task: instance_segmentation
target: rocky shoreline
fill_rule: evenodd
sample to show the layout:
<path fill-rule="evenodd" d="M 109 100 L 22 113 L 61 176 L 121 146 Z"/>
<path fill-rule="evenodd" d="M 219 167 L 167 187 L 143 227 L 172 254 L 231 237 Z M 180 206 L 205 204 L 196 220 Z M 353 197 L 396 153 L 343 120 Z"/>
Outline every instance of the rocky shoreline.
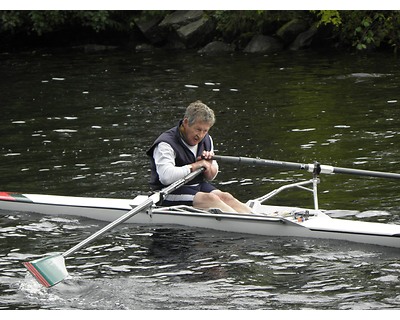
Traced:
<path fill-rule="evenodd" d="M 236 33 L 227 35 L 225 30 L 221 30 L 220 17 L 216 17 L 215 12 L 211 13 L 203 10 L 176 10 L 178 11 L 161 12 L 152 15 L 147 12 L 138 12 L 134 14 L 130 14 L 132 18 L 129 22 L 129 28 L 111 28 L 98 31 L 79 25 L 56 28 L 40 35 L 32 33 L 11 33 L 2 35 L 3 41 L 0 47 L 0 52 L 6 53 L 22 51 L 63 50 L 73 49 L 90 53 L 121 49 L 126 49 L 138 52 L 150 52 L 158 50 L 179 51 L 190 50 L 204 54 L 241 52 L 252 53 L 272 54 L 287 50 L 295 51 L 310 48 L 318 49 L 327 47 L 331 48 L 335 45 L 331 30 L 325 26 L 317 26 L 318 22 L 310 22 L 314 20 L 300 17 L 307 17 L 307 13 L 287 15 L 282 18 L 274 17 L 267 21 L 261 20 L 252 20 L 251 15 L 246 16 L 246 23 L 262 23 L 263 27 L 257 27 L 250 30 L 240 25 L 236 25 L 237 21 L 224 17 L 224 21 L 234 28 Z M 297 16 L 297 18 L 289 18 L 289 16 Z"/>
<path fill-rule="evenodd" d="M 145 41 L 142 43 L 135 45 L 136 52 L 140 52 L 151 51 L 159 48 L 175 50 L 196 49 L 200 53 L 212 53 L 242 51 L 248 53 L 266 53 L 264 54 L 276 53 L 285 50 L 299 50 L 308 48 L 316 41 L 321 40 L 321 34 L 316 25 L 309 25 L 308 22 L 300 19 L 294 19 L 285 23 L 276 30 L 272 30 L 267 34 L 258 34 L 253 36 L 246 46 L 240 49 L 237 45 L 221 40 L 215 40 L 217 37 L 216 23 L 201 10 L 193 10 L 191 11 L 175 11 L 160 19 L 142 19 L 138 18 L 135 22 Z"/>
<path fill-rule="evenodd" d="M 331 50 L 366 52 L 391 51 L 396 55 L 400 46 L 398 23 L 400 19 L 400 11 L 374 11 L 298 10 L 294 11 L 286 10 L 179 10 L 175 11 L 153 10 L 111 10 L 83 11 L 61 10 L 37 11 L 18 10 L 1 12 L 0 52 L 7 54 L 30 51 L 34 52 L 68 50 L 82 50 L 87 53 L 118 49 L 139 52 L 166 51 L 197 51 L 202 54 L 211 53 L 236 52 L 272 54 L 284 51 L 296 51 L 307 49 L 326 52 Z"/>

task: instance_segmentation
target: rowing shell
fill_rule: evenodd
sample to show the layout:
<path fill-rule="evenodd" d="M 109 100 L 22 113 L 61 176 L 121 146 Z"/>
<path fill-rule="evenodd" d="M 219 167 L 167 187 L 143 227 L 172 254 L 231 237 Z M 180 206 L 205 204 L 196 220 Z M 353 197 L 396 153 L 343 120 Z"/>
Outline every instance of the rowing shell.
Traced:
<path fill-rule="evenodd" d="M 332 218 L 321 210 L 265 205 L 258 203 L 255 214 L 226 213 L 216 210 L 205 211 L 186 206 L 162 207 L 153 207 L 134 216 L 125 222 L 146 225 L 177 225 L 256 235 L 278 237 L 283 236 L 343 240 L 347 241 L 400 248 L 400 225 L 369 222 Z M 101 198 L 79 197 L 0 192 L 0 210 L 31 212 L 49 215 L 76 216 L 105 221 L 112 221 L 146 200 L 148 196 L 138 196 L 132 200 L 109 198 Z"/>

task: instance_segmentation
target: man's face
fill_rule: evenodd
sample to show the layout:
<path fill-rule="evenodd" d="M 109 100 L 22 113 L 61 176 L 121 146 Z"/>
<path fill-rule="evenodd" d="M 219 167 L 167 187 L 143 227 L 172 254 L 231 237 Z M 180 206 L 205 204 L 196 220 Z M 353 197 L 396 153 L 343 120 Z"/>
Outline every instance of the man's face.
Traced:
<path fill-rule="evenodd" d="M 186 117 L 183 121 L 184 134 L 185 140 L 189 145 L 194 146 L 198 144 L 204 137 L 207 134 L 211 127 L 209 123 L 200 121 L 196 121 L 190 126 L 187 118 Z"/>

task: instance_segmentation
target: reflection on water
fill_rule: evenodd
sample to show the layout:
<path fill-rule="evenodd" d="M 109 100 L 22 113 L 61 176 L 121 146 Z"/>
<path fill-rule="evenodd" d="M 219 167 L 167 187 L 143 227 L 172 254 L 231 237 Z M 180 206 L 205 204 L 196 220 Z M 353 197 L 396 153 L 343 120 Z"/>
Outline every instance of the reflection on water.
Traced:
<path fill-rule="evenodd" d="M 148 191 L 149 165 L 144 152 L 161 131 L 176 125 L 189 102 L 201 99 L 216 111 L 217 121 L 211 132 L 219 154 L 306 163 L 317 161 L 328 165 L 399 173 L 399 63 L 391 56 L 377 54 L 371 57 L 293 53 L 269 56 L 235 54 L 209 57 L 190 53 L 176 54 L 137 54 L 117 52 L 90 55 L 72 54 L 24 54 L 0 57 L 0 84 L 2 95 L 0 184 L 3 191 L 129 198 Z M 375 309 L 400 308 L 400 297 L 398 291 L 399 269 L 398 250 L 323 240 L 255 237 L 193 229 L 123 225 L 65 261 L 72 278 L 50 289 L 41 288 L 21 264 L 50 252 L 64 252 L 102 227 L 104 223 L 80 218 L 51 217 L 14 212 L 0 212 L 0 267 L 1 309 Z M 399 223 L 399 185 L 397 181 L 353 176 L 321 176 L 319 204 L 337 218 Z M 233 193 L 243 200 L 260 196 L 283 184 L 310 178 L 308 173 L 220 164 L 221 171 L 216 181 L 218 186 Z M 301 190 L 281 194 L 275 203 L 298 206 L 311 206 L 311 196 Z"/>

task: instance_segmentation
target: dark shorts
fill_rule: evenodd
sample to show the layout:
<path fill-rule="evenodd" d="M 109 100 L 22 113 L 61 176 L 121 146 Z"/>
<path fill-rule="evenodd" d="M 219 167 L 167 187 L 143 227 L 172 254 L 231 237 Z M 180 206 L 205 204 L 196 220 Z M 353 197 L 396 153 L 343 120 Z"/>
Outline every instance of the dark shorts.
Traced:
<path fill-rule="evenodd" d="M 195 185 L 185 185 L 181 187 L 173 192 L 167 195 L 162 203 L 163 206 L 167 206 L 184 205 L 192 206 L 194 197 L 198 192 L 204 192 L 209 193 L 213 191 L 218 189 L 208 182 L 203 182 Z"/>

